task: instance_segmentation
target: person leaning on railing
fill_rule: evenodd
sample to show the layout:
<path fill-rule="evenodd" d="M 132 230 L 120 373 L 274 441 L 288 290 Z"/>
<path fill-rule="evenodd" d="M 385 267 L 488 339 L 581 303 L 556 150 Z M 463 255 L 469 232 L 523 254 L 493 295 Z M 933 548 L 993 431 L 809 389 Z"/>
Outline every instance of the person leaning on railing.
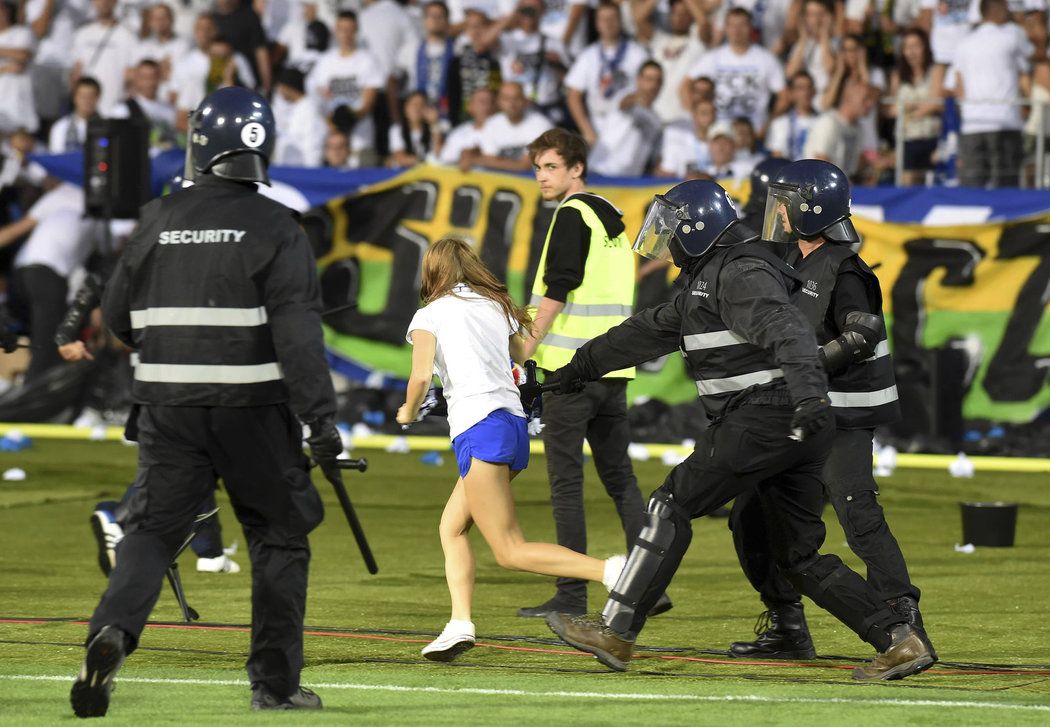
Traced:
<path fill-rule="evenodd" d="M 897 121 L 898 144 L 903 144 L 903 173 L 897 183 L 907 185 L 924 185 L 926 173 L 933 168 L 933 155 L 936 149 L 942 125 L 943 104 L 935 95 L 933 81 L 933 57 L 927 34 L 921 29 L 914 28 L 904 31 L 896 66 L 892 72 L 890 82 L 890 94 L 892 101 L 884 106 L 884 115 L 896 119 L 902 112 L 903 118 Z"/>

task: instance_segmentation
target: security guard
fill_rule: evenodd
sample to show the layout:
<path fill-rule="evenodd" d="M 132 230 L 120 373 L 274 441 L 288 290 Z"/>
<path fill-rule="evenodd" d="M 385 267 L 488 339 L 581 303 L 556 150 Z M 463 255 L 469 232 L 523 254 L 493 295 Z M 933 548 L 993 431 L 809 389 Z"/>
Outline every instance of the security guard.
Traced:
<path fill-rule="evenodd" d="M 556 127 L 544 133 L 530 144 L 529 151 L 543 200 L 559 202 L 545 241 L 532 294 L 532 305 L 538 307 L 532 332 L 524 352 L 548 373 L 566 364 L 578 347 L 625 320 L 632 313 L 636 266 L 620 211 L 605 199 L 585 191 L 587 145 L 578 135 Z M 627 417 L 626 386 L 635 373 L 634 367 L 624 367 L 588 384 L 583 390 L 566 396 L 545 396 L 543 402 L 544 442 L 558 544 L 581 553 L 587 553 L 586 525 L 583 504 L 583 444 L 585 437 L 590 444 L 597 472 L 621 519 L 629 548 L 641 529 L 644 505 L 627 451 L 632 437 Z M 541 605 L 518 609 L 519 616 L 542 617 L 554 612 L 584 614 L 587 604 L 586 581 L 558 578 L 556 596 Z M 672 607 L 665 597 L 655 608 L 659 613 Z"/>
<path fill-rule="evenodd" d="M 821 517 L 823 495 L 820 475 L 833 435 L 826 383 L 812 330 L 798 309 L 789 304 L 788 289 L 799 281 L 793 270 L 756 241 L 756 235 L 740 223 L 725 191 L 713 182 L 697 180 L 683 183 L 656 198 L 633 248 L 650 257 L 671 257 L 689 278 L 689 284 L 673 301 L 640 313 L 583 346 L 558 374 L 563 389 L 571 390 L 574 380 L 591 380 L 608 370 L 639 363 L 681 348 L 711 424 L 698 438 L 696 449 L 650 497 L 646 524 L 600 617 L 551 615 L 546 622 L 567 643 L 592 654 L 611 669 L 625 671 L 649 609 L 672 579 L 691 540 L 691 519 L 707 514 L 740 493 L 757 487 L 769 515 L 775 558 L 793 584 L 881 652 L 873 662 L 853 673 L 860 680 L 901 678 L 927 668 L 934 661 L 916 631 L 884 604 L 861 576 L 846 567 L 838 557 L 818 552 L 826 534 Z"/>
<path fill-rule="evenodd" d="M 897 393 L 882 312 L 882 298 L 878 278 L 851 247 L 860 241 L 849 217 L 850 192 L 847 176 L 833 164 L 818 160 L 801 160 L 784 167 L 769 187 L 762 239 L 791 245 L 788 261 L 805 281 L 794 300 L 816 332 L 821 358 L 830 377 L 829 397 L 836 424 L 835 438 L 822 475 L 827 495 L 834 507 L 851 549 L 867 566 L 868 582 L 882 598 L 925 636 L 918 607 L 919 591 L 911 582 L 901 549 L 891 532 L 877 498 L 878 490 L 870 468 L 874 428 L 899 419 Z M 757 641 L 732 643 L 731 655 L 752 658 L 812 659 L 816 656 L 798 593 L 776 568 L 760 500 L 753 492 L 740 495 L 734 503 L 730 525 L 741 566 L 768 609 L 768 630 L 759 630 Z"/>
<path fill-rule="evenodd" d="M 138 495 L 109 585 L 90 622 L 85 663 L 71 690 L 72 709 L 81 717 L 105 715 L 115 673 L 137 642 L 159 593 L 166 568 L 218 472 L 246 534 L 252 566 L 252 638 L 247 664 L 254 709 L 320 708 L 320 698 L 298 684 L 303 661 L 302 634 L 310 553 L 307 535 L 323 518 L 322 502 L 311 482 L 301 444 L 301 421 L 309 425 L 311 453 L 321 466 L 331 465 L 343 449 L 334 423 L 335 401 L 323 348 L 315 262 L 304 233 L 286 207 L 256 194 L 256 182 L 268 183 L 267 167 L 276 134 L 273 113 L 262 96 L 234 86 L 210 94 L 191 117 L 186 173 L 197 184 L 147 203 L 103 296 L 103 318 L 113 333 L 140 353 L 132 391 L 140 407 Z"/>

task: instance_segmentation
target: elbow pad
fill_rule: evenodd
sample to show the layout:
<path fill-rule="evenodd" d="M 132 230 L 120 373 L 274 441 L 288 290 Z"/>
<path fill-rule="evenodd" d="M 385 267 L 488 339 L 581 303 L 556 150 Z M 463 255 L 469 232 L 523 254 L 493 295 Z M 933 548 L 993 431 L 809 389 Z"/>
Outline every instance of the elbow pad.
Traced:
<path fill-rule="evenodd" d="M 819 351 L 821 362 L 829 373 L 837 372 L 856 362 L 865 360 L 873 355 L 881 337 L 882 322 L 878 315 L 854 310 L 846 316 L 844 329 L 842 335 L 822 346 Z"/>

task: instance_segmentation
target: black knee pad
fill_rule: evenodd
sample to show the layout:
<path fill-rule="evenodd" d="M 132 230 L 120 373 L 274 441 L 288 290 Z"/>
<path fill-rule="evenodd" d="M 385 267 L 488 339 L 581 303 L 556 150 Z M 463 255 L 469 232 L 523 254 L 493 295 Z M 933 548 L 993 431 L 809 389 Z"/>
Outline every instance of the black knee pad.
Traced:
<path fill-rule="evenodd" d="M 650 608 L 663 593 L 674 574 L 691 541 L 692 534 L 690 517 L 673 501 L 672 495 L 658 489 L 651 497 L 645 514 L 643 527 L 631 551 L 625 568 L 611 593 L 602 614 L 606 624 L 616 631 L 633 638 L 644 622 Z"/>

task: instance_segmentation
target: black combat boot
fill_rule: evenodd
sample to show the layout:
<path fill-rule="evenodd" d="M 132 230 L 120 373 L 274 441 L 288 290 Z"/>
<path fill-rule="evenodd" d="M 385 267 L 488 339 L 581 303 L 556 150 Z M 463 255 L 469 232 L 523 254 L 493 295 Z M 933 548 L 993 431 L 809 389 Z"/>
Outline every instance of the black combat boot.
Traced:
<path fill-rule="evenodd" d="M 917 631 L 920 638 L 925 644 L 934 660 L 938 659 L 936 652 L 925 630 L 921 613 L 916 599 L 910 596 L 901 597 L 887 600 L 886 604 L 897 614 L 907 619 L 908 623 Z"/>
<path fill-rule="evenodd" d="M 783 604 L 772 607 L 760 616 L 755 628 L 756 640 L 751 642 L 735 642 L 730 646 L 729 653 L 731 657 L 767 659 L 802 660 L 814 659 L 816 655 L 805 618 L 802 604 L 798 602 Z"/>

